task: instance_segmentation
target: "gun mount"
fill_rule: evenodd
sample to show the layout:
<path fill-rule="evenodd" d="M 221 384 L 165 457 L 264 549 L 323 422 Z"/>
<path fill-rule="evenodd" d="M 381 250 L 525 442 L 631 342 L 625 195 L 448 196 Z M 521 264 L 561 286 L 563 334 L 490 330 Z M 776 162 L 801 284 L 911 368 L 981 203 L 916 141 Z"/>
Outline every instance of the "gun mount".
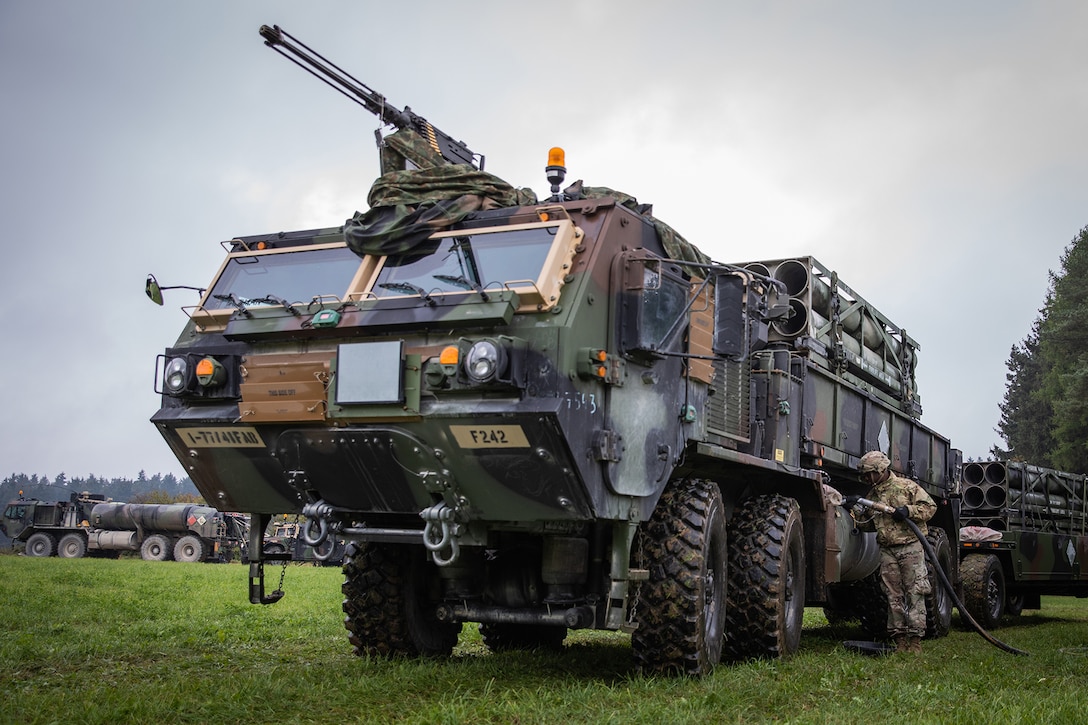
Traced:
<path fill-rule="evenodd" d="M 440 130 L 406 106 L 401 111 L 389 103 L 384 96 L 370 88 L 279 27 L 262 25 L 258 33 L 265 39 L 265 44 L 377 116 L 383 124 L 391 125 L 399 129 L 409 128 L 420 134 L 429 144 L 431 148 L 451 164 L 468 164 L 480 170 L 484 169 L 484 156 L 471 151 L 463 141 L 456 140 Z M 375 132 L 379 147 L 384 143 L 380 129 Z M 387 168 L 383 157 L 383 173 L 397 169 Z"/>

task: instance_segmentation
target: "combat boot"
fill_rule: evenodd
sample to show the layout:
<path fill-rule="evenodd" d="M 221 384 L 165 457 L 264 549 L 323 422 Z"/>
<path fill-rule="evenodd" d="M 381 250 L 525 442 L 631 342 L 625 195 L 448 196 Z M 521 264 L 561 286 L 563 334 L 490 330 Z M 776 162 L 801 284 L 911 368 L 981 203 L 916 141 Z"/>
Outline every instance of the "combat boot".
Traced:
<path fill-rule="evenodd" d="M 909 636 L 908 651 L 913 654 L 922 654 L 921 640 L 920 636 Z"/>
<path fill-rule="evenodd" d="M 896 653 L 904 653 L 909 652 L 909 648 L 910 644 L 908 635 L 902 634 L 896 634 L 892 637 L 896 647 Z"/>

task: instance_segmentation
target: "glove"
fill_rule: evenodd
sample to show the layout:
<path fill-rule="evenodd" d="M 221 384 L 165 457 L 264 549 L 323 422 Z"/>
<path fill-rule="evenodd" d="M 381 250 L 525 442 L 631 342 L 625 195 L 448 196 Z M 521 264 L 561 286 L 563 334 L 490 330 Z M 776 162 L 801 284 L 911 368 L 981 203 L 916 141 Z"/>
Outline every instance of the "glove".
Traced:
<path fill-rule="evenodd" d="M 908 508 L 905 506 L 900 506 L 894 510 L 891 514 L 892 519 L 896 521 L 904 521 L 910 518 Z"/>
<path fill-rule="evenodd" d="M 861 497 L 857 495 L 851 495 L 844 497 L 841 505 L 847 509 L 851 509 L 856 506 L 858 501 Z"/>

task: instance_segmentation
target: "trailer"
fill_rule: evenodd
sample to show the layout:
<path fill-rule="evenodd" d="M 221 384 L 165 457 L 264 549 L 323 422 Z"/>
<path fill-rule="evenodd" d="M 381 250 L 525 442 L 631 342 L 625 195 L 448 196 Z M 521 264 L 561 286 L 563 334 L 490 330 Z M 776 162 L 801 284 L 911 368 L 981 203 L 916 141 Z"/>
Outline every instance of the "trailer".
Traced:
<path fill-rule="evenodd" d="M 987 627 L 998 627 L 1004 615 L 1018 616 L 1023 609 L 1039 609 L 1041 595 L 1088 597 L 1088 512 L 1084 506 L 1088 496 L 1088 476 L 1059 471 L 1020 461 L 967 462 L 963 468 L 962 525 L 959 547 L 964 605 L 979 623 Z"/>

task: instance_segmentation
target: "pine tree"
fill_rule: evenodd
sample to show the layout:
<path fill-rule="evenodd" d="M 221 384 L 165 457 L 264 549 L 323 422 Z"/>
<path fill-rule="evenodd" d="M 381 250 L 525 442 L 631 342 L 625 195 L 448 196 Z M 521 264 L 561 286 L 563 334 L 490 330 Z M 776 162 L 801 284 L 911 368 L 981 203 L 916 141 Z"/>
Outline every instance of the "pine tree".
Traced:
<path fill-rule="evenodd" d="M 1050 457 L 1053 467 L 1076 473 L 1088 473 L 1088 227 L 1084 227 L 1062 255 L 1060 274 L 1051 274 L 1053 291 L 1045 319 L 1040 328 L 1039 342 L 1046 369 L 1043 384 L 1044 393 L 1052 407 L 1053 446 Z"/>
<path fill-rule="evenodd" d="M 1051 272 L 1046 303 L 1027 338 L 1012 349 L 1008 362 L 1007 386 L 997 430 L 1006 440 L 1007 452 L 995 448 L 992 453 L 1074 473 L 1088 473 L 1088 227 L 1084 227 L 1062 254 L 1060 272 Z"/>
<path fill-rule="evenodd" d="M 1043 394 L 1044 361 L 1039 351 L 1039 331 L 1041 320 L 1037 319 L 1029 336 L 1018 345 L 1013 346 L 1007 364 L 1009 371 L 1006 375 L 1007 386 L 1003 402 L 1000 406 L 1001 416 L 997 429 L 1006 442 L 1007 450 L 1001 450 L 995 447 L 991 452 L 995 458 L 1029 461 L 1037 465 L 1050 467 L 1050 453 L 1053 443 L 1051 432 L 1052 411 L 1050 403 Z"/>

